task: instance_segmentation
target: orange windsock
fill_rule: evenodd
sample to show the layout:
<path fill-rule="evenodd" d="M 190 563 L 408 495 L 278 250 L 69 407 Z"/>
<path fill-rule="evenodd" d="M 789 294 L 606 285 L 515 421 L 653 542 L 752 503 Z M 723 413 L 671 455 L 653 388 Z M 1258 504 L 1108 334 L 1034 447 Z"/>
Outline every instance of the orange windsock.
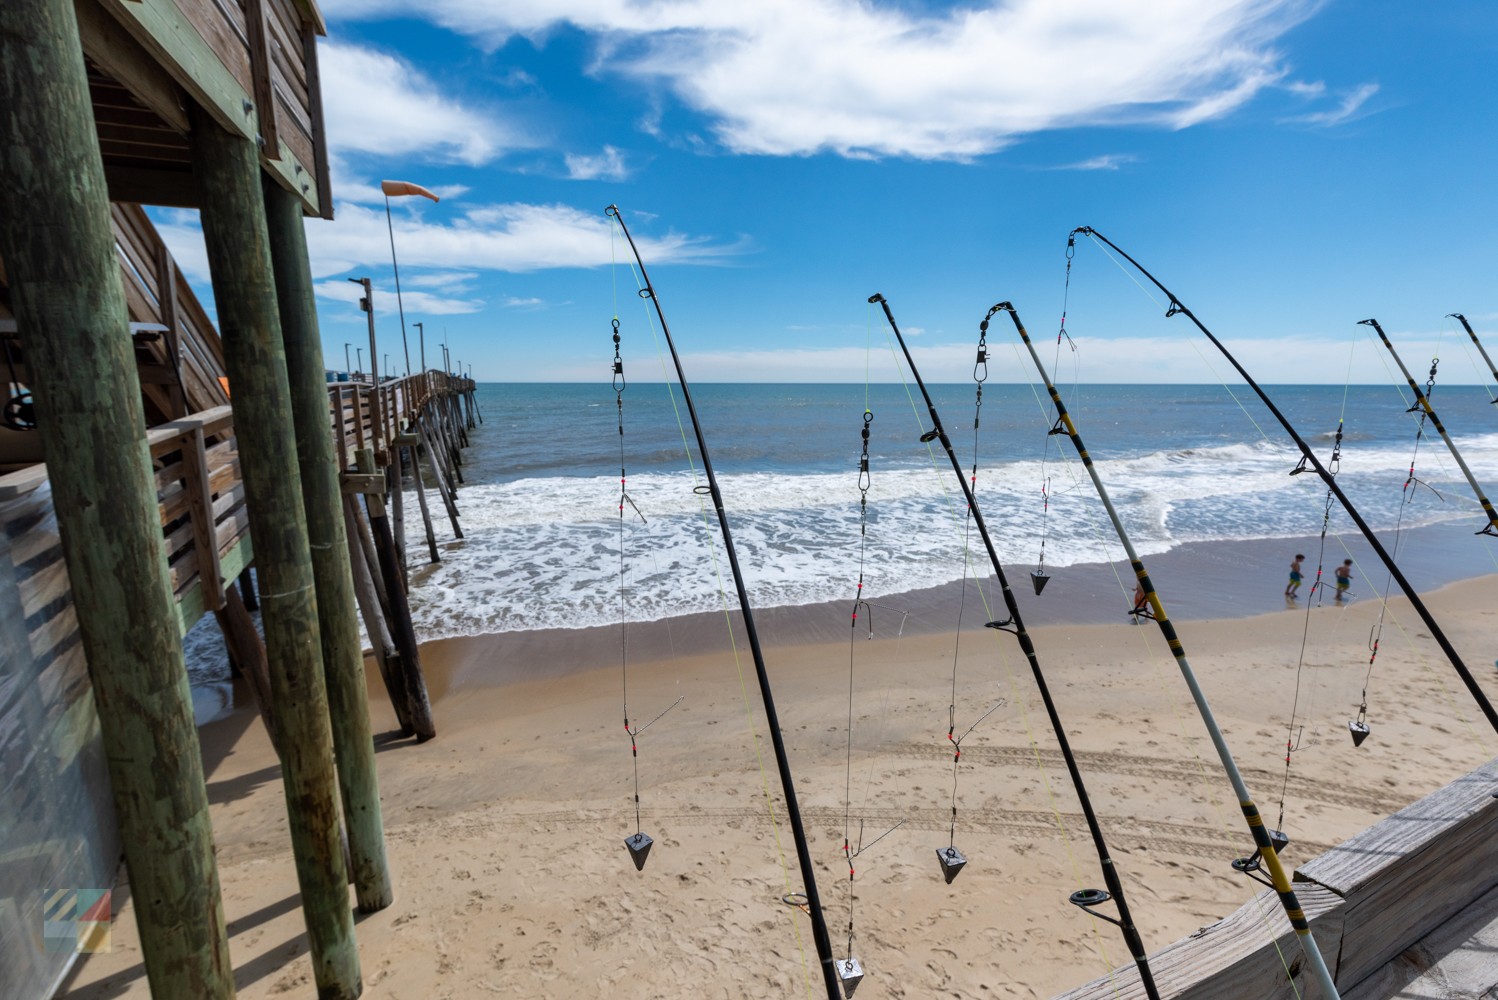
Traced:
<path fill-rule="evenodd" d="M 381 182 L 381 191 L 388 196 L 395 196 L 418 195 L 426 197 L 435 202 L 440 201 L 439 197 L 429 190 L 419 185 L 407 182 L 386 180 Z"/>

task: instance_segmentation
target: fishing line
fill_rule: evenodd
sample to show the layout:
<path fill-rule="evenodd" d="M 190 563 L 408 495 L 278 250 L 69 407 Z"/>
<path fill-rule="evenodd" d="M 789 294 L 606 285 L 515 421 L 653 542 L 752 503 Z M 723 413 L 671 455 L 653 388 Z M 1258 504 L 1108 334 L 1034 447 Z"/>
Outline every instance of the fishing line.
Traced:
<path fill-rule="evenodd" d="M 1296 679 L 1291 714 L 1288 722 L 1285 749 L 1285 769 L 1276 828 L 1283 832 L 1285 807 L 1293 754 L 1317 744 L 1318 729 L 1313 725 L 1312 741 L 1308 744 L 1302 744 L 1304 723 L 1297 732 L 1296 725 L 1313 600 L 1320 607 L 1325 586 L 1323 577 L 1325 549 L 1330 517 L 1335 503 L 1335 493 L 1329 486 L 1324 499 L 1323 520 L 1319 543 L 1316 579 L 1307 595 L 1302 638 L 1296 670 Z M 1341 449 L 1344 436 L 1345 416 L 1356 339 L 1354 335 L 1350 352 L 1343 400 L 1331 456 L 1326 466 L 1328 473 L 1334 478 L 1340 470 Z M 1305 472 L 1306 458 L 1302 455 L 1302 461 L 1289 475 L 1294 476 Z M 1319 666 L 1314 671 L 1311 696 L 1314 704 L 1315 683 L 1319 678 Z M 1341 601 L 1341 581 L 1336 601 Z M 1314 722 L 1313 710 L 1308 712 L 1309 720 Z"/>
<path fill-rule="evenodd" d="M 850 982 L 854 988 L 865 974 L 853 955 L 855 921 L 854 860 L 902 825 L 904 819 L 866 845 L 863 841 L 865 822 L 861 819 L 857 847 L 851 845 L 851 810 L 852 737 L 853 727 L 855 679 L 855 655 L 859 608 L 864 608 L 867 613 L 868 638 L 873 639 L 872 607 L 863 597 L 865 563 L 867 552 L 867 498 L 871 483 L 869 454 L 870 428 L 874 415 L 867 405 L 867 383 L 866 379 L 866 406 L 862 416 L 861 438 L 862 448 L 858 466 L 857 487 L 859 491 L 860 524 L 859 573 L 854 605 L 851 613 L 848 683 L 847 739 L 845 773 L 844 853 L 848 868 L 848 903 L 847 956 L 839 972 L 847 992 L 851 993 Z"/>
<path fill-rule="evenodd" d="M 1494 761 L 1493 755 L 1487 752 L 1482 741 L 1443 683 L 1390 607 L 1384 604 L 1384 611 L 1403 637 L 1411 652 L 1441 691 L 1456 716 L 1471 735 L 1488 761 Z M 1286 467 L 1290 464 L 1278 444 L 1270 438 L 1200 349 L 1195 340 L 1178 319 L 1175 326 L 1254 427 L 1268 447 Z M 1159 306 L 1158 300 L 1097 238 L 1095 234 L 1089 234 L 1098 247 L 1140 290 L 1154 305 Z M 1334 531 L 1332 535 L 1347 556 L 1354 560 L 1354 566 L 1362 573 L 1362 568 L 1340 534 Z M 1303 496 L 1309 499 L 1307 486 L 1297 482 Z M 1177 313 L 1167 309 L 1167 319 L 1174 319 Z"/>
<path fill-rule="evenodd" d="M 733 661 L 739 681 L 757 766 L 760 772 L 768 816 L 786 890 L 783 900 L 788 900 L 793 894 L 761 751 L 760 744 L 744 679 L 725 588 L 715 546 L 706 505 L 703 499 L 705 487 L 701 487 L 697 470 L 687 438 L 668 369 L 649 307 L 642 297 L 642 305 L 658 356 L 692 478 L 694 494 L 698 499 L 704 537 L 711 560 L 727 627 Z M 810 978 L 798 922 L 792 920 L 807 998 L 811 1000 Z M 645 287 L 632 259 L 628 263 L 639 290 L 643 291 Z M 615 220 L 610 216 L 611 241 L 616 238 L 614 232 Z"/>
<path fill-rule="evenodd" d="M 1072 846 L 1069 831 L 1060 811 L 1020 692 L 1018 682 L 1009 663 L 1005 647 L 996 634 L 995 639 L 1001 662 L 1007 675 L 1024 730 L 1070 865 L 1079 890 L 1086 888 Z M 886 320 L 881 319 L 885 339 L 909 402 L 917 428 L 925 430 L 899 358 L 895 350 Z M 1122 996 L 1098 924 L 1098 916 L 1087 911 L 1104 966 L 1116 999 Z M 929 442 L 925 441 L 933 472 L 943 495 L 953 529 L 958 530 L 958 519 L 954 504 Z M 986 613 L 992 615 L 982 583 L 975 578 L 975 582 Z M 963 559 L 970 564 L 971 557 L 964 532 Z"/>

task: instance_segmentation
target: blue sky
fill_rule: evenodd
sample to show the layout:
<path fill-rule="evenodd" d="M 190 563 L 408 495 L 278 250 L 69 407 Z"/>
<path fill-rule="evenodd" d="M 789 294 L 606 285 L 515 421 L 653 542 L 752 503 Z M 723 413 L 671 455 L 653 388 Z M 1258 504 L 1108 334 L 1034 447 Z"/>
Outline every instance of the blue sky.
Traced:
<path fill-rule="evenodd" d="M 440 192 L 444 200 L 397 199 L 395 216 L 408 323 L 420 319 L 484 380 L 605 380 L 614 284 L 604 206 L 619 202 L 643 250 L 694 381 L 861 381 L 870 292 L 887 295 L 934 379 L 966 379 L 978 320 L 1000 298 L 1014 301 L 1033 334 L 1054 335 L 1062 304 L 1067 230 L 1090 223 L 1142 260 L 1268 381 L 1342 383 L 1358 319 L 1376 315 L 1415 367 L 1427 366 L 1446 313 L 1461 310 L 1498 346 L 1494 98 L 1498 21 L 1491 4 L 1189 0 L 1021 0 L 963 5 L 805 0 L 632 2 L 628 0 L 329 0 L 322 58 L 338 220 L 308 220 L 329 366 L 342 367 L 343 343 L 364 337 L 352 275 L 393 291 L 379 179 L 411 180 Z M 1213 377 L 1174 327 L 1094 245 L 1079 245 L 1068 303 L 1084 380 L 1209 382 Z M 183 262 L 207 293 L 191 212 L 158 212 Z M 628 270 L 618 271 L 624 334 L 638 355 L 650 337 Z M 393 295 L 377 293 L 381 353 L 400 351 Z M 1383 363 L 1366 339 L 1353 357 L 1354 381 L 1385 381 Z M 1448 381 L 1478 381 L 1478 373 L 1454 351 L 1449 321 L 1442 344 Z M 1023 378 L 1012 361 L 993 372 L 1000 381 Z"/>

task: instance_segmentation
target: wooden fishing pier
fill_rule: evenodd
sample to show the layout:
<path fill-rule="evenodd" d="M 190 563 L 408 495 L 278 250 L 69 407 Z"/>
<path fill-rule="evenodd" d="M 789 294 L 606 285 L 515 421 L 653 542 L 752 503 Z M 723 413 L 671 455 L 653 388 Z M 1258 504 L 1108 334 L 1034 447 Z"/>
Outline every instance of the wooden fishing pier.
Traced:
<path fill-rule="evenodd" d="M 327 30 L 314 0 L 16 0 L 0 5 L 0 323 L 8 387 L 0 445 L 0 522 L 6 526 L 0 569 L 0 730 L 6 735 L 5 844 L 0 856 L 0 974 L 8 998 L 48 997 L 73 957 L 34 945 L 37 924 L 63 894 L 108 891 L 124 854 L 150 990 L 158 997 L 230 998 L 235 989 L 182 637 L 211 610 L 263 713 L 279 755 L 300 897 L 319 997 L 354 998 L 363 991 L 348 884 L 365 912 L 391 905 L 360 635 L 360 614 L 404 731 L 426 741 L 435 735 L 409 614 L 402 492 L 416 489 L 433 560 L 439 556 L 425 494 L 433 487 L 456 531 L 462 448 L 478 416 L 473 383 L 441 371 L 330 382 L 325 369 L 303 223 L 333 215 L 317 62 L 317 38 Z M 140 205 L 192 207 L 200 212 L 218 319 L 216 331 Z M 262 611 L 263 643 L 248 612 Z"/>

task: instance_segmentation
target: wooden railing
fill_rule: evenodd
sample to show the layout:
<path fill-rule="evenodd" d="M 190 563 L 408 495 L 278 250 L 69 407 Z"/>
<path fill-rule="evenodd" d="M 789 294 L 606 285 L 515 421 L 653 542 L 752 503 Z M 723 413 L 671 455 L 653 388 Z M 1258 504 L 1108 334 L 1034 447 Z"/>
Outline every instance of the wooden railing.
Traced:
<path fill-rule="evenodd" d="M 398 435 L 402 434 L 435 397 L 471 391 L 475 386 L 472 380 L 453 376 L 447 373 L 433 370 L 405 377 L 381 382 L 376 389 L 367 381 L 332 382 L 328 384 L 335 442 L 341 469 L 346 471 L 354 468 L 356 451 L 367 447 L 375 450 L 378 464 L 385 464 L 385 452 Z"/>
<path fill-rule="evenodd" d="M 184 635 L 205 613 L 223 607 L 225 589 L 254 559 L 231 405 L 224 404 L 148 429 L 146 439 L 154 464 L 163 541 L 181 631 Z M 469 391 L 474 383 L 436 371 L 382 383 L 377 389 L 360 382 L 329 383 L 331 427 L 343 471 L 353 469 L 357 450 L 394 441 L 437 395 Z M 27 607 L 67 606 L 68 582 L 59 557 L 52 573 L 39 575 L 27 588 Z M 41 464 L 0 477 L 0 503 L 35 491 L 47 481 L 46 466 Z M 52 642 L 42 637 L 43 647 L 51 648 Z M 12 547 L 26 548 L 14 538 Z"/>

